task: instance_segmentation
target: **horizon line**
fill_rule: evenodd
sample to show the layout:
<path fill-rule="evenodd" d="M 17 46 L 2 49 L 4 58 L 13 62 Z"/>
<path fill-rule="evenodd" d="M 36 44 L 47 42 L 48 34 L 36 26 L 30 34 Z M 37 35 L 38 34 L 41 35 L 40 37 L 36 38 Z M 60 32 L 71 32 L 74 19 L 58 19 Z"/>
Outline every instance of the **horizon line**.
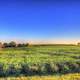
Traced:
<path fill-rule="evenodd" d="M 80 42 L 80 40 L 76 40 L 70 39 L 72 40 L 65 40 L 67 39 L 63 40 L 58 40 L 60 39 L 56 40 L 20 40 L 16 39 L 13 39 L 9 40 L 0 40 L 0 42 L 4 43 L 5 42 L 9 42 L 13 41 L 17 43 L 24 43 L 37 44 L 76 44 Z"/>

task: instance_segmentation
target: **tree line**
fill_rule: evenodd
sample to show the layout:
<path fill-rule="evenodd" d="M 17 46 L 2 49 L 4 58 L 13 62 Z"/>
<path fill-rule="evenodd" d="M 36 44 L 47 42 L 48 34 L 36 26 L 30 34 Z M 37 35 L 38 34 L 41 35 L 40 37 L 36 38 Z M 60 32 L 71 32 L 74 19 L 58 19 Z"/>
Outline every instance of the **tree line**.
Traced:
<path fill-rule="evenodd" d="M 17 44 L 16 42 L 12 41 L 8 43 L 4 43 L 0 42 L 0 48 L 4 48 L 13 47 L 26 47 L 30 44 L 28 43 L 19 43 Z"/>

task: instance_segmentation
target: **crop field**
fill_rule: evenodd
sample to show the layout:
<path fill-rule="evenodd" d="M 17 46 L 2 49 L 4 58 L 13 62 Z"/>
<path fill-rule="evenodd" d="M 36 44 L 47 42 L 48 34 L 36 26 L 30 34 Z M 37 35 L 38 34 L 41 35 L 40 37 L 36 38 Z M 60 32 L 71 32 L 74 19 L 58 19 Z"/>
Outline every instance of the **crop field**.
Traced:
<path fill-rule="evenodd" d="M 74 79 L 73 79 L 76 74 L 78 77 L 79 78 L 80 74 L 80 46 L 75 45 L 74 47 L 74 45 L 70 46 L 66 45 L 67 46 L 63 45 L 56 45 L 54 46 L 33 46 L 17 48 L 4 48 L 0 49 L 0 77 L 14 77 L 25 76 L 23 77 L 19 77 L 21 78 L 25 78 L 25 79 L 20 79 L 23 80 L 74 80 Z M 44 77 L 39 77 L 36 79 L 35 79 L 36 77 L 34 76 L 44 76 Z M 46 77 L 47 76 L 49 75 L 51 76 L 50 79 L 47 79 L 50 77 Z M 69 79 L 66 78 L 66 76 L 69 76 L 69 77 Z M 19 79 L 13 79 L 16 80 L 21 80 Z M 24 77 L 26 77 L 26 76 L 30 76 L 26 78 Z M 77 79 L 75 78 L 75 80 L 80 80 L 78 79 Z M 71 76 L 73 76 L 73 77 L 70 77 Z M 44 78 L 46 79 L 41 79 Z M 54 76 L 56 77 L 53 77 Z M 65 79 L 62 79 L 63 78 Z"/>

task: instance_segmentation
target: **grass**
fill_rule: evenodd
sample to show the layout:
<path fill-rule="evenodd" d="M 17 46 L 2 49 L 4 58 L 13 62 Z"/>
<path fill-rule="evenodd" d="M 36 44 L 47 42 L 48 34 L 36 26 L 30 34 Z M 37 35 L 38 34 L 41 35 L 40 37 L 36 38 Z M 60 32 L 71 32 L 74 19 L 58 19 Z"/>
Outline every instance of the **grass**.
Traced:
<path fill-rule="evenodd" d="M 74 74 L 70 74 L 59 76 L 38 76 L 26 77 L 23 76 L 19 77 L 12 77 L 0 78 L 0 80 L 80 80 L 80 74 L 78 73 Z"/>
<path fill-rule="evenodd" d="M 28 62 L 26 63 L 30 64 L 37 63 L 35 64 L 39 63 L 37 64 L 48 62 L 57 62 L 70 61 L 74 61 L 72 62 L 76 61 L 79 61 L 80 59 L 77 58 L 80 56 L 79 52 L 80 54 L 80 47 L 78 46 L 42 46 L 34 47 L 35 46 L 27 48 L 9 49 L 11 48 L 1 50 L 0 53 L 0 62 L 2 63 L 5 62 L 3 63 L 7 64 L 11 63 L 10 64 L 12 63 L 17 64 L 15 63 L 19 64 L 17 63 Z"/>
<path fill-rule="evenodd" d="M 1 49 L 0 52 L 0 76 L 22 76 L 20 75 L 26 76 L 30 76 L 34 75 L 36 76 L 40 75 L 42 76 L 51 75 L 55 75 L 53 74 L 59 75 L 71 73 L 78 73 L 76 72 L 80 73 L 80 46 L 74 46 L 74 45 L 72 46 L 68 45 L 70 46 L 60 45 L 57 45 L 53 46 L 32 46 L 20 48 L 9 48 Z"/>

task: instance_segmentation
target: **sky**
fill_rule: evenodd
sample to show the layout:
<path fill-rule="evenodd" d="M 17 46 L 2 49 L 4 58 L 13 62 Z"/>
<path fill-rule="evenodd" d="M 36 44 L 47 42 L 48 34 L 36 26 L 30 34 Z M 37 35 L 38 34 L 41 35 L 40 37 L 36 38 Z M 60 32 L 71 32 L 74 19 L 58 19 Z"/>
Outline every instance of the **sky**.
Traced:
<path fill-rule="evenodd" d="M 80 1 L 78 0 L 0 0 L 0 40 L 4 41 L 8 40 L 17 40 L 26 41 L 26 40 L 35 42 L 40 41 L 53 42 L 53 41 L 61 43 L 62 41 L 62 43 L 79 41 L 80 39 Z"/>

